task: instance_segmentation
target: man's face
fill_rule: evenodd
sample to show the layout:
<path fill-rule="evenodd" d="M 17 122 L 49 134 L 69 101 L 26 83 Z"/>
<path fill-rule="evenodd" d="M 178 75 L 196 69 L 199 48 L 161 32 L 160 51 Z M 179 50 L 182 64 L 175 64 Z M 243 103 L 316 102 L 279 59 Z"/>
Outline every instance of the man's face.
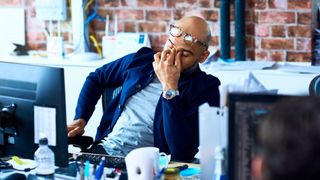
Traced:
<path fill-rule="evenodd" d="M 169 36 L 167 41 L 164 47 L 164 50 L 169 49 L 175 48 L 177 52 L 181 51 L 181 70 L 183 71 L 188 69 L 196 64 L 200 62 L 202 62 L 203 57 L 203 52 L 206 51 L 206 47 L 203 45 L 199 43 L 187 43 L 184 38 L 185 38 L 185 33 L 189 33 L 183 31 L 183 25 L 180 26 L 178 25 L 175 26 L 179 28 L 182 30 L 182 34 L 180 36 L 176 37 L 172 35 L 169 32 Z M 194 35 L 189 34 L 192 36 Z"/>

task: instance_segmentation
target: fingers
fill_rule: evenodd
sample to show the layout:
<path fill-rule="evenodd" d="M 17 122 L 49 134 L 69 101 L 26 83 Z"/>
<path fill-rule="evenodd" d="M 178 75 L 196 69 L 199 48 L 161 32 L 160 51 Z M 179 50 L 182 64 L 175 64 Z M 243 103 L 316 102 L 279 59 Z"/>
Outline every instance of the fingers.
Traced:
<path fill-rule="evenodd" d="M 171 52 L 171 49 L 167 49 L 163 51 L 162 50 L 161 57 L 161 61 L 162 63 L 166 61 Z"/>
<path fill-rule="evenodd" d="M 67 132 L 69 132 L 73 130 L 75 128 L 72 126 L 67 126 Z"/>
<path fill-rule="evenodd" d="M 84 132 L 84 128 L 86 124 L 86 121 L 83 119 L 79 119 L 74 121 L 69 125 L 67 127 L 68 137 L 74 137 L 76 135 L 82 135 Z"/>
<path fill-rule="evenodd" d="M 82 135 L 84 133 L 84 129 L 83 129 L 79 127 L 75 127 L 74 129 L 68 132 L 68 137 L 73 137 L 77 135 Z"/>
<path fill-rule="evenodd" d="M 175 59 L 176 51 L 173 47 L 171 50 L 170 48 L 170 52 L 168 56 L 167 57 L 166 61 L 168 65 L 174 65 L 175 61 L 174 63 Z"/>
<path fill-rule="evenodd" d="M 180 71 L 181 69 L 181 60 L 182 52 L 180 51 L 178 51 L 175 57 L 175 61 L 174 64 Z"/>
<path fill-rule="evenodd" d="M 154 54 L 154 60 L 152 64 L 153 65 L 153 69 L 156 71 L 157 70 L 157 66 L 160 62 L 161 52 L 157 52 L 159 53 Z"/>
<path fill-rule="evenodd" d="M 76 134 L 77 133 L 73 130 L 69 130 L 71 131 L 68 131 L 68 137 L 74 137 Z"/>
<path fill-rule="evenodd" d="M 157 63 L 155 61 L 152 63 L 154 71 L 157 72 Z"/>
<path fill-rule="evenodd" d="M 160 61 L 161 56 L 161 52 L 156 52 L 158 53 L 154 54 L 154 62 L 156 62 L 158 64 Z"/>
<path fill-rule="evenodd" d="M 162 66 L 178 66 L 179 70 L 181 67 L 181 51 L 178 51 L 174 48 L 170 48 L 172 49 L 166 49 L 161 52 L 155 53 L 154 55 L 154 59 L 153 66 L 154 70 L 155 70 Z M 178 58 L 178 62 L 175 61 L 177 61 L 176 59 Z"/>

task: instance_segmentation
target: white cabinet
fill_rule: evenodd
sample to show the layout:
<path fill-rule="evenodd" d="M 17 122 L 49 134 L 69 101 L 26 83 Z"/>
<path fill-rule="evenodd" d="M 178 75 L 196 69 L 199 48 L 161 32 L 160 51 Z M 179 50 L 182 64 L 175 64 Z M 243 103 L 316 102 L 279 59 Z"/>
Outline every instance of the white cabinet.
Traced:
<path fill-rule="evenodd" d="M 229 87 L 235 87 L 243 85 L 245 80 L 247 79 L 250 73 L 268 90 L 278 89 L 278 94 L 291 95 L 309 95 L 309 85 L 311 81 L 314 77 L 319 74 L 308 74 L 298 73 L 286 72 L 279 70 L 238 70 L 234 71 L 228 70 L 210 69 L 206 71 L 207 73 L 217 77 L 221 82 L 220 90 L 221 100 L 221 105 L 225 105 L 226 99 L 227 91 L 231 89 L 237 89 Z"/>
<path fill-rule="evenodd" d="M 95 70 L 95 67 L 72 66 L 66 66 L 64 67 L 65 77 L 65 89 L 66 103 L 67 121 L 68 123 L 72 122 L 75 114 L 75 110 L 78 99 L 82 86 L 84 83 L 86 78 L 89 73 Z M 95 111 L 85 129 L 85 134 L 94 137 L 96 133 L 96 129 L 98 126 L 100 122 L 102 115 L 103 110 L 102 109 L 102 104 L 101 99 L 100 99 L 96 106 Z"/>

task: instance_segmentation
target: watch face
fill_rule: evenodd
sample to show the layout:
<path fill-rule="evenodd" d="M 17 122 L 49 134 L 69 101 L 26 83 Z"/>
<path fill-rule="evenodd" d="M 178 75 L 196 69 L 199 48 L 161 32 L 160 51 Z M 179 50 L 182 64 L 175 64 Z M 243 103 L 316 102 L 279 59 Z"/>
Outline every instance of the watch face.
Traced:
<path fill-rule="evenodd" d="M 166 96 L 171 97 L 173 94 L 173 92 L 169 90 L 170 91 L 166 91 Z"/>
<path fill-rule="evenodd" d="M 177 90 L 168 90 L 166 91 L 165 91 L 164 95 L 163 93 L 164 98 L 169 99 L 171 99 L 178 95 L 179 95 L 179 91 Z"/>

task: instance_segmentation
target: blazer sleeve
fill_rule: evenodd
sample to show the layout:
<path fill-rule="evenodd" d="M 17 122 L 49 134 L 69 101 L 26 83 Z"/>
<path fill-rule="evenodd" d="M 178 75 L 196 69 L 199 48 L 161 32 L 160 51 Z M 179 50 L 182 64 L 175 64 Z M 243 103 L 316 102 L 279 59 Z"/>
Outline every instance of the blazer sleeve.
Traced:
<path fill-rule="evenodd" d="M 165 138 L 169 148 L 171 154 L 173 159 L 177 160 L 186 161 L 193 159 L 198 150 L 199 142 L 199 114 L 198 110 L 199 106 L 205 103 L 209 103 L 210 106 L 219 106 L 220 100 L 219 88 L 220 82 L 217 78 L 212 76 L 208 80 L 202 79 L 202 86 L 198 83 L 191 88 L 190 92 L 185 93 L 170 100 L 166 100 L 166 99 L 162 97 L 163 113 L 163 122 Z"/>
<path fill-rule="evenodd" d="M 125 79 L 127 69 L 128 69 L 138 63 L 142 63 L 145 56 L 149 55 L 155 52 L 149 48 L 143 48 L 135 53 L 129 54 L 121 58 L 96 69 L 95 71 L 90 73 L 86 79 L 84 84 L 81 90 L 77 103 L 74 120 L 75 119 L 83 118 L 88 122 L 94 111 L 96 103 L 100 98 L 103 92 L 106 87 L 114 86 L 118 86 L 122 85 Z"/>

